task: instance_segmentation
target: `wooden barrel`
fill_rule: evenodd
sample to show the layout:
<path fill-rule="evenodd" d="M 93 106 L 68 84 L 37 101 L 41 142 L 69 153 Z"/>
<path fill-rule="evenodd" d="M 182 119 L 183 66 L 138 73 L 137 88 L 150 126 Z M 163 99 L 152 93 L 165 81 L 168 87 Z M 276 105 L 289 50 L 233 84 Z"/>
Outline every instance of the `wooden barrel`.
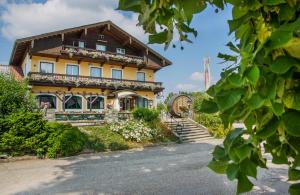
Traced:
<path fill-rule="evenodd" d="M 168 104 L 168 108 L 171 115 L 175 117 L 179 117 L 181 118 L 187 116 L 190 109 L 192 105 L 192 99 L 187 95 L 183 94 L 179 94 L 171 98 L 171 99 Z"/>

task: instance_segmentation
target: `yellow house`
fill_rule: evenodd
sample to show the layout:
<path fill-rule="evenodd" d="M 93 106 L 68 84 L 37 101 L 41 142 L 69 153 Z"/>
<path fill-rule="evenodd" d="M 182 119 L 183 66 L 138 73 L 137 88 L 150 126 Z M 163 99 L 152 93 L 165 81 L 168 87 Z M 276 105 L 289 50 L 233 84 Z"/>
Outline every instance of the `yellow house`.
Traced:
<path fill-rule="evenodd" d="M 58 113 L 75 112 L 101 112 L 107 109 L 114 109 L 120 111 L 129 111 L 136 107 L 156 107 L 156 97 L 164 89 L 161 82 L 155 82 L 155 72 L 166 66 L 171 65 L 170 61 L 132 36 L 110 21 L 106 21 L 98 23 L 52 32 L 16 40 L 11 54 L 10 65 L 22 67 L 24 77 L 28 79 L 32 92 L 36 95 L 38 103 L 41 107 L 45 107 Z"/>

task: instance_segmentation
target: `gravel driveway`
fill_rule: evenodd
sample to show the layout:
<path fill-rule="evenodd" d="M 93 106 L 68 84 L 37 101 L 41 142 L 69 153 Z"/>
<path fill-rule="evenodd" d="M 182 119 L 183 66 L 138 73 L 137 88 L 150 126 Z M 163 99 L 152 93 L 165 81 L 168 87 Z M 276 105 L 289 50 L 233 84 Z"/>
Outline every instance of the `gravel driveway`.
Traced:
<path fill-rule="evenodd" d="M 220 140 L 211 140 L 203 143 L 178 144 L 148 148 L 117 152 L 84 155 L 56 160 L 32 160 L 4 163 L 0 163 L 0 194 L 227 194 L 235 194 L 235 182 L 228 181 L 225 176 L 215 174 L 206 167 L 211 157 L 210 153 L 216 143 L 220 143 Z M 267 171 L 258 170 L 260 173 L 254 191 L 250 194 L 286 194 L 288 187 L 286 180 L 286 167 L 271 165 L 271 169 Z"/>

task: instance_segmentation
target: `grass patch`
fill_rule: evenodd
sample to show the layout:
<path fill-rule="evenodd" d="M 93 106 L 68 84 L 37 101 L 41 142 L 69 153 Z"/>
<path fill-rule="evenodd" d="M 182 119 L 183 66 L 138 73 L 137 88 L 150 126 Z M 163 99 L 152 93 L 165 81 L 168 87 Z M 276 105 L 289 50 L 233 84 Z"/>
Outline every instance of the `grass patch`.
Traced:
<path fill-rule="evenodd" d="M 88 135 L 88 141 L 87 148 L 91 149 L 97 152 L 110 151 L 122 150 L 126 150 L 131 148 L 135 148 L 142 147 L 146 145 L 148 145 L 165 142 L 177 142 L 179 141 L 177 137 L 162 123 L 161 123 L 159 124 L 158 125 L 158 132 L 156 136 L 152 139 L 150 140 L 143 140 L 140 142 L 133 141 L 129 140 L 126 140 L 123 136 L 116 132 L 114 132 L 110 130 L 108 125 L 100 127 L 99 126 L 95 127 L 82 127 L 80 130 Z"/>
<path fill-rule="evenodd" d="M 126 140 L 120 135 L 116 133 L 109 130 L 108 126 L 104 126 L 102 127 L 84 127 L 83 129 L 89 136 L 89 148 L 90 148 L 98 152 L 103 151 L 112 150 L 110 151 L 120 150 L 124 150 L 129 149 L 129 146 Z"/>

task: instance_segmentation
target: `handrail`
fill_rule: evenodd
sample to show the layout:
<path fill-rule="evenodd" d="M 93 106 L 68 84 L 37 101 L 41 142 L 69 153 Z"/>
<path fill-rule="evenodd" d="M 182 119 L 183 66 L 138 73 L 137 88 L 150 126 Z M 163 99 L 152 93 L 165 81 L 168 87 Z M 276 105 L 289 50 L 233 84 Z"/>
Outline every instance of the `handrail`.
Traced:
<path fill-rule="evenodd" d="M 169 122 L 171 122 L 171 126 L 173 126 L 174 123 L 176 126 L 175 131 L 180 138 L 180 134 L 181 134 L 184 127 L 184 123 L 183 122 L 178 120 L 173 116 L 169 113 L 168 112 L 163 114 L 167 115 L 166 116 L 167 119 L 168 117 L 171 121 Z"/>
<path fill-rule="evenodd" d="M 93 79 L 107 80 L 111 81 L 128 82 L 146 83 L 160 85 L 162 85 L 162 82 L 144 81 L 133 80 L 127 79 L 119 79 L 115 78 L 99 77 L 88 76 L 80 75 L 72 75 L 56 73 L 51 73 L 33 72 L 29 72 L 28 75 L 29 76 L 36 74 L 48 76 L 58 76 L 71 78 L 75 78 L 80 79 L 80 78 Z"/>

